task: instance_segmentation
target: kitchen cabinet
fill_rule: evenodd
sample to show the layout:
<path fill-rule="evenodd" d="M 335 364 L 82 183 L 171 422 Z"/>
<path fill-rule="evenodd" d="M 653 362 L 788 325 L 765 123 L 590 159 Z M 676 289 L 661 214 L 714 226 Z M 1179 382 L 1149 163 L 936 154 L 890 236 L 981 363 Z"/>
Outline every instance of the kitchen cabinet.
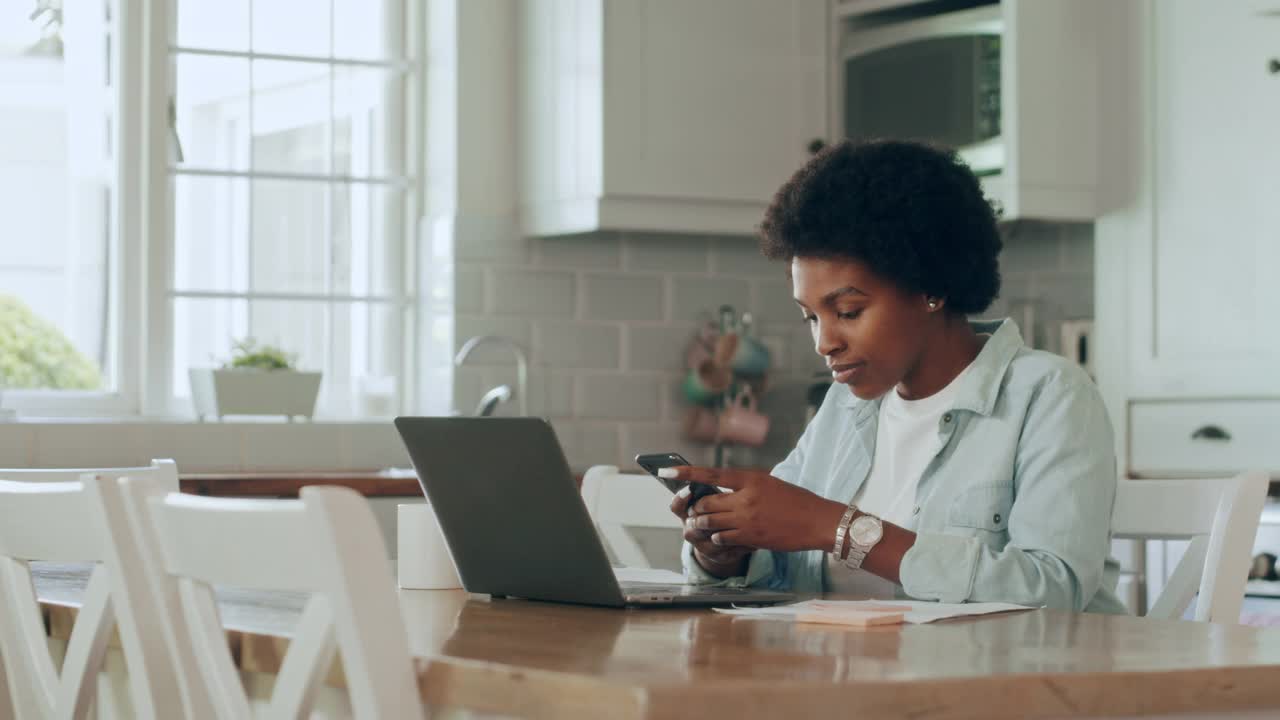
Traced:
<path fill-rule="evenodd" d="M 1276 429 L 1280 416 L 1280 401 L 1272 399 L 1213 399 L 1190 400 L 1132 400 L 1129 405 L 1129 465 L 1131 473 L 1143 477 L 1225 477 L 1250 468 L 1280 468 L 1280 449 Z"/>
<path fill-rule="evenodd" d="M 1095 342 L 1098 379 L 1119 436 L 1118 448 L 1125 474 L 1140 477 L 1220 477 L 1253 468 L 1280 473 L 1276 427 L 1280 427 L 1280 383 L 1273 378 L 1280 358 L 1280 325 L 1270 280 L 1280 263 L 1280 151 L 1275 129 L 1280 126 L 1280 73 L 1272 72 L 1272 60 L 1280 54 L 1280 2 L 1181 0 L 1174 2 L 1139 2 L 1110 4 L 1099 48 L 1100 74 L 1099 199 L 1101 210 L 1095 226 Z M 1147 542 L 1145 565 L 1148 597 L 1157 596 L 1186 543 Z"/>
<path fill-rule="evenodd" d="M 1122 383 L 1128 398 L 1236 398 L 1280 397 L 1274 370 L 1280 366 L 1280 303 L 1275 292 L 1275 276 L 1280 264 L 1280 16 L 1261 3 L 1181 0 L 1171 3 L 1150 3 L 1142 39 L 1147 56 L 1133 55 L 1140 67 L 1133 80 L 1145 100 L 1131 104 L 1139 119 L 1130 143 L 1110 158 L 1112 174 L 1134 178 L 1128 188 L 1118 188 L 1119 213 L 1100 222 L 1096 236 L 1100 266 L 1127 267 L 1127 282 L 1099 290 L 1097 316 L 1122 314 L 1129 327 L 1110 338 L 1124 345 L 1127 354 Z M 1129 120 L 1117 116 L 1117 127 Z"/>
<path fill-rule="evenodd" d="M 603 229 L 752 234 L 775 191 L 810 155 L 810 142 L 826 138 L 826 54 L 829 12 L 826 0 L 645 0 L 531 0 L 520 3 L 520 68 L 521 223 L 526 233 L 537 235 L 576 233 Z"/>
<path fill-rule="evenodd" d="M 1280 362 L 1280 305 L 1271 286 L 1280 261 L 1280 161 L 1280 75 L 1271 62 L 1280 56 L 1280 16 L 1265 3 L 1182 0 L 1175 3 L 1132 3 L 1101 53 L 1111 70 L 1104 78 L 1102 173 L 1111 182 L 1104 195 L 1110 207 L 1096 225 L 1096 303 L 1099 380 L 1121 432 L 1127 471 L 1143 475 L 1223 475 L 1250 468 L 1280 471 L 1273 428 L 1280 424 L 1280 384 L 1274 377 Z"/>

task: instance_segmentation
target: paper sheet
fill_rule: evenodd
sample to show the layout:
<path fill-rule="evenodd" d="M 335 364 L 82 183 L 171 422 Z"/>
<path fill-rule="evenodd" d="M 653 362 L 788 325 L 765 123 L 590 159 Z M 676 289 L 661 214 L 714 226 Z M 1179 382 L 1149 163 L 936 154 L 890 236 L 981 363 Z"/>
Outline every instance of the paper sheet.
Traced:
<path fill-rule="evenodd" d="M 1033 609 L 1027 606 L 1003 603 L 971 603 L 949 604 L 902 600 L 833 601 L 827 600 L 811 600 L 788 605 L 758 608 L 716 608 L 714 611 L 737 616 L 785 619 L 792 619 L 801 614 L 812 616 L 826 614 L 836 615 L 853 610 L 879 610 L 886 606 L 905 607 L 904 622 L 914 624 L 923 624 L 945 619 Z"/>
<path fill-rule="evenodd" d="M 650 568 L 620 567 L 614 567 L 613 571 L 619 582 L 640 582 L 662 584 L 685 584 L 686 580 L 682 574 L 670 570 Z"/>

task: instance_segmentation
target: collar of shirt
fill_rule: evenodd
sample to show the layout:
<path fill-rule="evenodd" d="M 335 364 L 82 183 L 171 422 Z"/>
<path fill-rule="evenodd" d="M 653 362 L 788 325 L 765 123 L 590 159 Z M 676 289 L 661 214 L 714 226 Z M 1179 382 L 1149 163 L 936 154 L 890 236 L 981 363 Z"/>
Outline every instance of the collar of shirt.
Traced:
<path fill-rule="evenodd" d="M 971 321 L 971 325 L 977 333 L 991 333 L 991 337 L 964 374 L 955 394 L 951 410 L 967 410 L 983 415 L 989 415 L 998 399 L 1001 383 L 1011 361 L 1023 344 L 1018 326 L 1010 319 L 993 321 Z M 854 410 L 854 426 L 859 426 L 879 411 L 883 396 L 870 400 L 859 399 L 851 392 L 846 392 L 841 399 L 843 405 Z"/>

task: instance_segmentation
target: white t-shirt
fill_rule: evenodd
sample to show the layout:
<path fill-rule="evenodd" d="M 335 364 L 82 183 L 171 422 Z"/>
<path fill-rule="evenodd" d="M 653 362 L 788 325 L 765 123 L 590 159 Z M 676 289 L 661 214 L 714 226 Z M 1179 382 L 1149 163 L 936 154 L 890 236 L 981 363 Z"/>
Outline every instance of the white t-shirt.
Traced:
<path fill-rule="evenodd" d="M 880 407 L 873 461 L 869 476 L 853 499 L 859 509 L 905 529 L 914 530 L 916 523 L 915 492 L 924 470 L 940 449 L 939 427 L 942 416 L 951 408 L 962 379 L 968 371 L 967 367 L 944 388 L 931 396 L 917 400 L 904 400 L 895 389 L 887 393 Z M 852 570 L 837 562 L 833 563 L 828 555 L 829 592 L 869 597 L 875 599 L 893 599 L 896 584 L 864 570 Z"/>

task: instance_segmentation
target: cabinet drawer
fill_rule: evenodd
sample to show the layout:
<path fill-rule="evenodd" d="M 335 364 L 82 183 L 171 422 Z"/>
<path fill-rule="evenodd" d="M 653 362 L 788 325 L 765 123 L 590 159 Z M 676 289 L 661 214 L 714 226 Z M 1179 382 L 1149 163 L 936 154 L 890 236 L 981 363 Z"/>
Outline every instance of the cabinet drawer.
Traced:
<path fill-rule="evenodd" d="M 1135 475 L 1147 477 L 1212 476 L 1229 475 L 1247 469 L 1261 469 L 1275 474 L 1280 468 L 1280 400 L 1251 401 L 1132 402 L 1129 408 L 1129 470 Z"/>

